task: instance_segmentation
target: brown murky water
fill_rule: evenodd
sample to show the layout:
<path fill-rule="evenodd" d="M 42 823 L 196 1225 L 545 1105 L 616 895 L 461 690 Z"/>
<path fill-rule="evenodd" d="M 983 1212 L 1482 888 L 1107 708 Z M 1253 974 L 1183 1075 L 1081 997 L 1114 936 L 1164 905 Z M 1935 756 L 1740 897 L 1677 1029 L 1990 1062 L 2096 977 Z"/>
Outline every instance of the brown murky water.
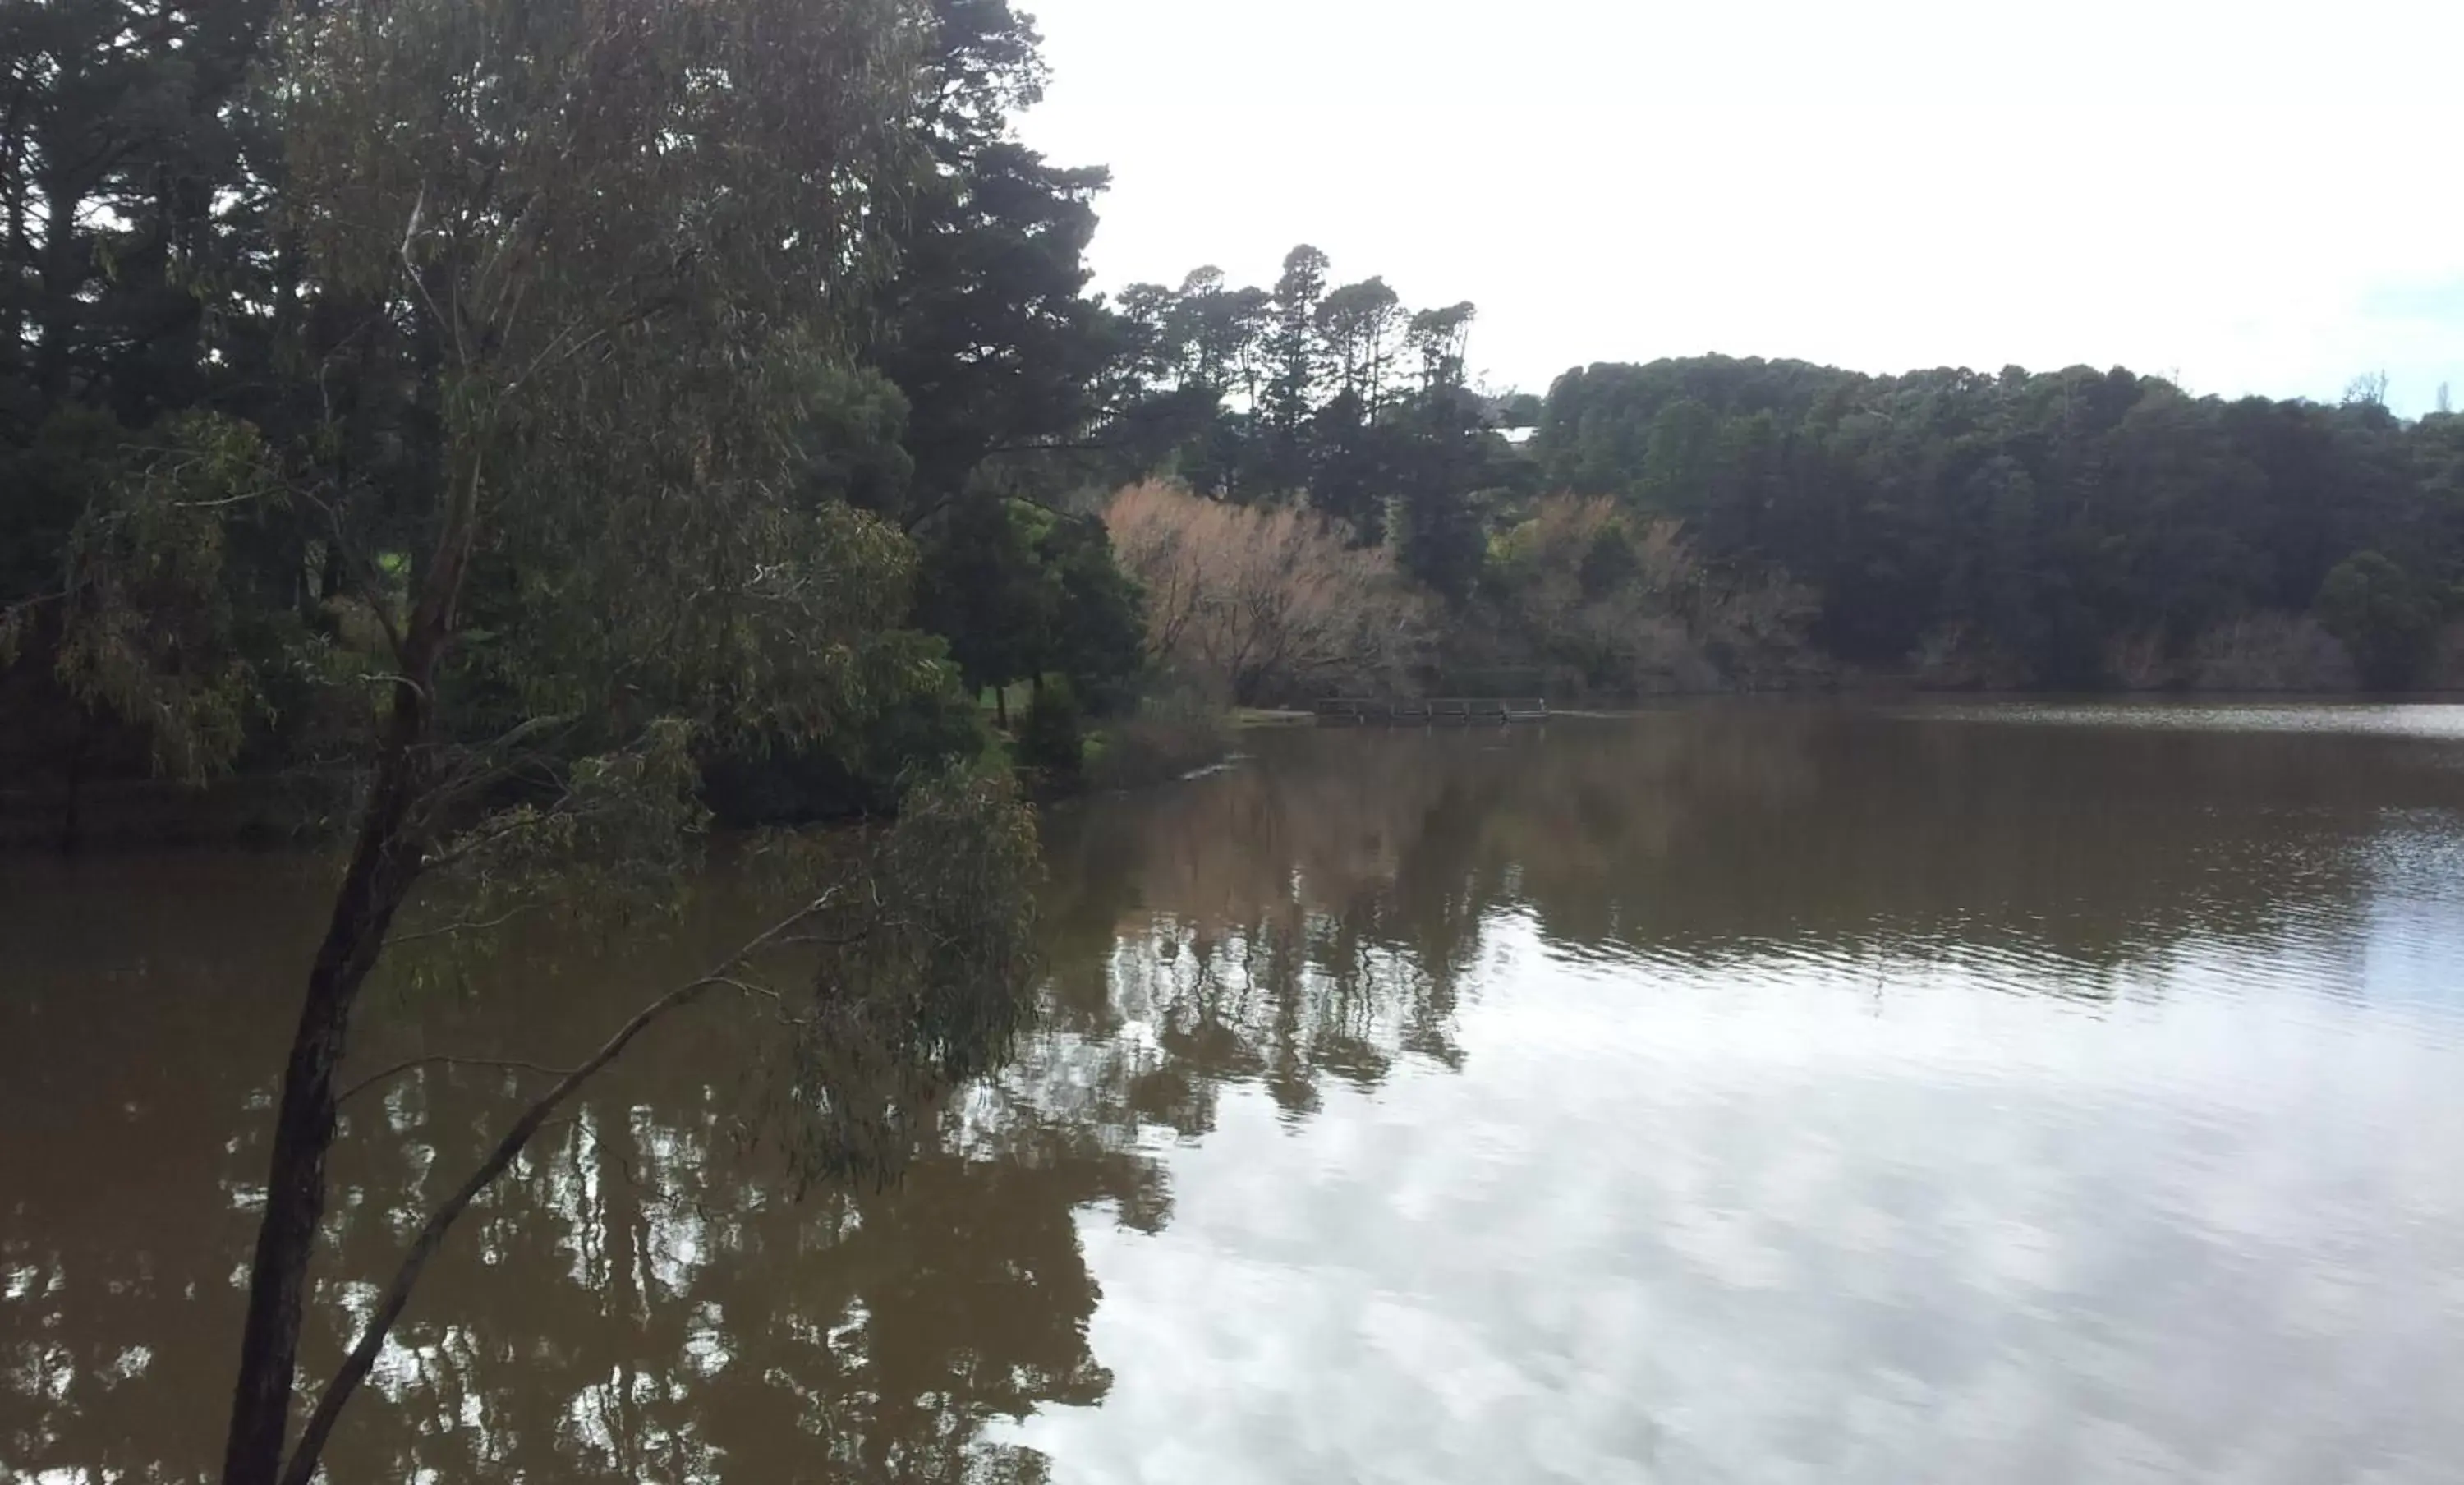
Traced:
<path fill-rule="evenodd" d="M 892 1192 L 790 1200 L 769 1152 L 743 1140 L 748 1027 L 721 1013 L 671 1027 L 559 1125 L 453 1240 L 330 1454 L 335 1482 L 533 1480 L 2427 1481 L 2464 1475 L 2464 708 L 1715 707 L 1509 732 L 1265 734 L 1237 769 L 1055 818 L 1048 1028 L 1006 1081 L 954 1110 L 940 1142 Z M 191 854 L 0 863 L 0 1477 L 49 1482 L 205 1478 L 215 1458 L 271 1078 L 313 926 L 319 869 L 291 856 Z M 730 930 L 725 892 L 674 943 L 515 938 L 492 961 L 384 993 L 355 1054 L 364 1068 L 422 1050 L 561 1061 Z M 503 1074 L 432 1069 L 353 1105 L 309 1364 L 322 1371 L 419 1208 L 473 1162 L 513 1100 Z"/>

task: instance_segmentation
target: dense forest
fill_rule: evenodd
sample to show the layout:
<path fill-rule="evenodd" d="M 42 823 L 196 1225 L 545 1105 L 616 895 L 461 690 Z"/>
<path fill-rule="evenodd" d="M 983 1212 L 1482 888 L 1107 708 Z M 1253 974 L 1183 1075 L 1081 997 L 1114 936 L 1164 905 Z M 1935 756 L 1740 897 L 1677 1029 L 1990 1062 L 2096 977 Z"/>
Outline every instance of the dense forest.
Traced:
<path fill-rule="evenodd" d="M 1545 395 L 1484 394 L 1463 385 L 1472 305 L 1405 315 L 1380 278 L 1329 288 L 1324 256 L 1301 247 L 1272 289 L 1229 290 L 1210 268 L 1177 290 L 1133 285 L 1118 305 L 1133 331 L 1120 437 L 1132 473 L 1165 474 L 1206 501 L 1314 512 L 1353 549 L 1378 549 L 1419 609 L 1401 643 L 1321 647 L 1325 675 L 1351 676 L 1374 659 L 1402 682 L 1443 685 L 1516 674 L 1558 695 L 1618 699 L 1652 691 L 1884 682 L 2002 688 L 2392 689 L 2464 682 L 2454 624 L 2464 568 L 2464 418 L 2444 410 L 2411 422 L 2391 414 L 2376 379 L 2358 378 L 2340 404 L 2192 397 L 2162 379 L 2078 366 L 2052 373 L 1942 369 L 1879 377 L 1797 363 L 1710 357 L 1571 369 Z M 1245 699 L 1309 690 L 1311 666 L 1288 675 L 1227 676 Z M 1115 535 L 1149 535 L 1156 497 L 1133 491 Z M 1186 502 L 1168 527 L 1225 521 Z M 1124 559 L 1153 590 L 1158 569 L 1125 546 Z"/>
<path fill-rule="evenodd" d="M 1001 747 L 1063 787 L 1155 710 L 1294 702 L 1338 689 L 1531 689 L 1598 702 L 1672 690 L 1855 685 L 2386 690 L 2464 682 L 2455 625 L 2464 562 L 2464 417 L 2396 418 L 2365 378 L 2339 405 L 2203 398 L 2126 370 L 1860 372 L 1718 357 L 1571 369 L 1541 396 L 1468 386 L 1474 305 L 1407 306 L 1380 277 L 1347 279 L 1313 247 L 1294 248 L 1270 284 L 1237 286 L 1216 268 L 1098 295 L 1086 265 L 1106 174 L 1045 160 L 1013 130 L 1045 81 L 1032 24 L 1001 0 L 847 9 L 847 26 L 922 17 L 913 85 L 867 121 L 823 120 L 842 156 L 809 167 L 867 180 L 868 205 L 799 224 L 838 243 L 781 279 L 720 274 L 721 222 L 659 260 L 588 234 L 661 206 L 669 182 L 609 182 L 561 237 L 508 180 L 542 166 L 517 129 L 590 123 L 453 92 L 510 12 L 490 7 L 398 74 L 451 106 L 396 91 L 319 121 L 281 79 L 278 6 L 68 1 L 8 8 L 0 358 L 0 764 L 11 791 L 59 794 L 112 776 L 304 773 L 350 754 L 368 691 L 415 603 L 412 568 L 437 516 L 410 494 L 452 465 L 458 418 L 531 443 L 496 478 L 527 481 L 526 511 L 474 554 L 444 663 L 469 676 L 443 725 L 465 739 L 501 735 L 579 653 L 668 643 L 647 615 L 693 499 L 742 478 L 787 485 L 857 602 L 806 612 L 811 648 L 849 662 L 831 723 L 700 742 L 711 798 L 748 818 L 883 807 L 909 764 Z M 810 342 L 756 419 L 724 355 L 644 403 L 614 347 L 698 294 L 807 324 Z M 338 135 L 391 109 L 487 177 L 442 187 Z M 609 471 L 632 456 L 686 463 L 657 499 L 614 499 L 584 544 L 561 491 L 622 489 Z M 553 373 L 594 398 L 586 426 L 552 427 L 524 402 Z M 523 297 L 551 256 L 568 301 Z M 652 422 L 700 449 L 649 452 Z"/>
<path fill-rule="evenodd" d="M 1058 168 L 1016 142 L 1010 122 L 1043 85 L 1035 33 L 1002 0 L 847 0 L 786 21 L 756 3 L 740 18 L 765 74 L 732 91 L 662 93 L 680 58 L 729 41 L 682 9 L 617 4 L 284 8 L 70 0 L 0 11 L 8 130 L 0 199 L 0 786 L 56 794 L 109 777 L 352 772 L 407 651 L 452 677 L 429 723 L 464 743 L 508 736 L 535 715 L 571 716 L 612 687 L 646 716 L 684 700 L 702 721 L 693 745 L 715 802 L 747 816 L 879 808 L 916 762 L 972 756 L 987 744 L 974 691 L 1053 675 L 1114 704 L 1144 667 L 1135 594 L 1111 563 L 1100 521 L 1048 497 L 1074 479 L 1122 336 L 1118 319 L 1085 289 L 1100 171 Z M 443 612 L 421 610 L 440 535 L 466 515 L 454 486 L 480 499 L 485 525 L 458 533 Z"/>
<path fill-rule="evenodd" d="M 1544 487 L 1613 496 L 1622 508 L 1674 519 L 1709 564 L 1783 573 L 1809 590 L 1806 636 L 1823 656 L 1879 670 L 1911 669 L 1938 680 L 2055 686 L 2195 684 L 2259 689 L 2337 685 L 2341 664 L 2376 688 L 2422 681 L 2464 568 L 2464 418 L 2441 413 L 2409 424 L 2388 413 L 2375 380 L 2358 380 L 2341 406 L 2191 397 L 2161 379 L 2076 367 L 2054 373 L 1950 369 L 1873 378 L 1797 364 L 1712 359 L 1571 371 L 1551 389 L 1533 448 Z"/>

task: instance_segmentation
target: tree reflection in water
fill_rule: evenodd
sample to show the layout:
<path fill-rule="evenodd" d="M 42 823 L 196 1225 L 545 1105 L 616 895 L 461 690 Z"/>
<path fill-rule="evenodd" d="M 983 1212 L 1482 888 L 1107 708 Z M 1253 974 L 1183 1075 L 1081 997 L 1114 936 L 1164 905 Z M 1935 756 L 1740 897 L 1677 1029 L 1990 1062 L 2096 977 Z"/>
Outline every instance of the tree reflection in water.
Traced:
<path fill-rule="evenodd" d="M 965 1099 L 894 1188 L 792 1194 L 782 1159 L 759 1137 L 759 1073 L 740 1017 L 693 1017 L 594 1087 L 484 1198 L 437 1261 L 327 1457 L 333 1480 L 1042 1479 L 1044 1460 L 983 1438 L 989 1420 L 1100 1401 L 1111 1383 L 1085 1340 L 1096 1297 L 1075 1225 L 1090 1208 L 1149 1230 L 1168 1213 L 1160 1169 L 1122 1124 L 1045 1115 L 1021 1093 L 1070 1062 L 1063 1043 L 1034 1049 L 1017 1082 Z M 211 1476 L 258 1171 L 279 986 L 304 929 L 285 904 L 311 875 L 264 857 L 115 861 L 9 881 L 6 941 L 25 977 L 8 999 L 5 1163 L 13 1180 L 0 1256 L 0 1473 L 13 1478 L 181 1480 Z M 517 1103 L 518 1073 L 431 1065 L 350 1102 L 304 1366 L 330 1368 L 435 1192 L 476 1160 Z M 395 986 L 356 1055 L 368 1069 L 426 1052 L 555 1061 L 725 935 L 739 908 L 720 893 L 710 912 L 655 947 L 519 935 L 460 983 Z M 51 949 L 13 955 L 39 920 Z"/>
<path fill-rule="evenodd" d="M 1151 1134 L 1202 1135 L 1223 1084 L 1254 1079 L 1296 1118 L 1315 1107 L 1322 1079 L 1374 1083 L 1402 1055 L 1459 1059 L 1447 1024 L 1456 976 L 1477 941 L 1472 906 L 1398 849 L 1287 836 L 1244 847 L 1232 816 L 1255 809 L 1254 781 L 1229 774 L 1221 787 L 1162 794 L 1056 822 L 1049 1024 L 1008 1075 L 955 1107 L 901 1184 L 887 1190 L 792 1192 L 782 1163 L 759 1136 L 762 1073 L 743 1025 L 723 1015 L 681 1021 L 596 1086 L 489 1192 L 438 1259 L 327 1456 L 335 1481 L 479 1478 L 1031 1480 L 1047 1462 L 986 1435 L 994 1420 L 1102 1401 L 1111 1381 L 1086 1340 L 1099 1296 L 1079 1247 L 1086 1213 L 1151 1231 L 1169 1220 L 1170 1199 Z M 279 987 L 304 949 L 316 872 L 280 858 L 193 855 L 25 869 L 8 926 L 44 925 L 42 955 L 15 955 L 25 991 L 9 1001 L 11 1167 L 34 1174 L 14 1200 L 6 1237 L 10 1471 L 134 1480 L 209 1478 L 257 1177 Z M 533 930 L 389 988 L 354 1056 L 363 1069 L 429 1053 L 555 1062 L 759 913 L 718 883 L 700 918 L 654 943 Z M 304 1365 L 330 1367 L 435 1192 L 476 1160 L 519 1102 L 520 1073 L 452 1064 L 415 1069 L 348 1105 Z M 1173 856 L 1193 825 L 1216 832 L 1195 858 Z"/>
<path fill-rule="evenodd" d="M 1172 1217 L 1161 1150 L 1215 1129 L 1227 1089 L 1259 1088 L 1288 1120 L 1309 1119 L 1329 1084 L 1375 1085 L 1406 1065 L 1464 1066 L 1458 1009 L 1495 983 L 1481 962 L 1507 916 L 1554 952 L 1749 976 L 1790 964 L 1905 965 L 1944 958 L 2009 987 L 2101 996 L 2188 942 L 2227 941 L 2259 952 L 2342 942 L 2400 869 L 2387 821 L 2464 787 L 2446 751 L 2399 740 L 1942 723 L 1810 706 L 1712 709 L 1517 732 L 1265 736 L 1248 765 L 1195 783 L 1063 809 L 1049 823 L 1047 1026 L 1001 1082 L 961 1101 L 895 1189 L 792 1197 L 780 1159 L 755 1136 L 762 1075 L 740 1021 L 709 1015 L 669 1027 L 549 1131 L 451 1241 L 328 1458 L 337 1485 L 378 1480 L 1041 1479 L 1046 1462 L 1002 1442 L 999 1420 L 1103 1402 L 1111 1380 L 1087 1337 L 1100 1297 L 1080 1247 L 1086 1221 L 1156 1230 Z M 0 867 L 0 1474 L 28 1479 L 200 1480 L 216 1456 L 282 1002 L 314 931 L 315 862 L 192 853 Z M 427 1052 L 559 1061 L 754 914 L 722 876 L 698 919 L 656 942 L 518 934 L 451 976 L 384 995 L 354 1056 L 362 1069 Z M 516 1103 L 516 1074 L 430 1066 L 349 1106 L 307 1366 L 325 1369 L 427 1201 L 473 1162 Z"/>

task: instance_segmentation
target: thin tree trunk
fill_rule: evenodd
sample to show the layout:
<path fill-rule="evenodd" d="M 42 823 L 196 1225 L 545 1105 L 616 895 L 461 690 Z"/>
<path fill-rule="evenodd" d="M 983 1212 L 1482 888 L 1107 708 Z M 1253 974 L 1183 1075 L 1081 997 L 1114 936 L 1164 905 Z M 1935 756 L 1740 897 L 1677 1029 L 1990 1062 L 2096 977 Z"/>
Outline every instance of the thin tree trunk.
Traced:
<path fill-rule="evenodd" d="M 41 277 L 42 301 L 38 315 L 38 336 L 33 367 L 36 388 L 47 402 L 57 402 L 68 390 L 71 362 L 70 344 L 77 321 L 77 307 L 76 294 L 82 282 L 81 264 L 77 261 L 76 221 L 78 196 L 64 184 L 55 181 L 46 192 L 45 256 Z"/>
<path fill-rule="evenodd" d="M 34 266 L 27 232 L 27 163 L 29 132 L 23 122 L 29 85 L 22 80 L 12 94 L 5 124 L 0 134 L 7 150 L 6 172 L 0 179 L 0 193 L 5 193 L 7 228 L 6 269 L 9 286 L 0 299 L 0 364 L 14 366 L 22 360 L 25 287 L 26 277 Z"/>
<path fill-rule="evenodd" d="M 279 1095 L 264 1211 L 250 1274 L 249 1298 L 223 1474 L 223 1485 L 273 1485 L 281 1475 L 307 1275 L 325 1199 L 325 1160 L 334 1133 L 334 1074 L 347 1048 L 350 1016 L 358 995 L 383 951 L 392 921 L 421 872 L 424 844 L 408 828 L 409 815 L 428 788 L 428 746 L 436 672 L 452 637 L 459 596 L 475 532 L 481 468 L 475 460 L 466 477 L 454 480 L 401 652 L 401 671 L 362 827 L 311 974 Z"/>
<path fill-rule="evenodd" d="M 638 1033 L 665 1013 L 695 998 L 717 982 L 705 979 L 675 990 L 642 1011 L 591 1058 L 526 1110 L 475 1170 L 424 1224 L 393 1279 L 381 1296 L 369 1324 L 315 1407 L 287 1468 L 279 1473 L 280 1485 L 311 1485 L 324 1446 L 345 1404 L 366 1377 L 425 1267 L 441 1247 L 447 1233 L 474 1199 L 509 1166 L 539 1127 L 580 1085 L 616 1057 Z"/>
<path fill-rule="evenodd" d="M 702 976 L 674 988 L 643 1008 L 600 1047 L 524 1111 L 480 1164 L 421 1227 L 389 1284 L 381 1294 L 356 1344 L 319 1398 L 288 1464 L 265 1480 L 270 1485 L 312 1485 L 322 1452 L 344 1406 L 366 1377 L 428 1263 L 438 1252 L 452 1226 L 476 1198 L 507 1169 L 547 1119 L 584 1084 L 620 1056 L 640 1034 L 662 1018 L 717 987 L 743 987 L 731 974 L 785 935 L 823 912 L 838 894 L 834 889 L 748 942 Z M 330 1128 L 331 1103 L 326 1109 Z"/>
<path fill-rule="evenodd" d="M 425 727 L 426 703 L 416 687 L 400 687 L 382 770 L 314 966 L 288 1058 L 279 1098 L 264 1210 L 250 1274 L 248 1304 L 222 1477 L 225 1485 L 273 1485 L 278 1476 L 288 1429 L 306 1280 L 325 1201 L 325 1163 L 335 1128 L 334 1075 L 346 1051 L 350 1017 L 357 995 L 379 958 L 390 924 L 415 878 L 417 849 L 405 838 L 404 822 L 416 792 L 414 749 Z"/>

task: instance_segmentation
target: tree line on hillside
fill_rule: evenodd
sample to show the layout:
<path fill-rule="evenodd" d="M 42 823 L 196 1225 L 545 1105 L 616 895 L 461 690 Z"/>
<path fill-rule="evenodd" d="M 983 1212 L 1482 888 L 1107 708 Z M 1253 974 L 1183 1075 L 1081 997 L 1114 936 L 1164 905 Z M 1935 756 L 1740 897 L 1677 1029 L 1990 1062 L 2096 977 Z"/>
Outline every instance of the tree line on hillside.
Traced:
<path fill-rule="evenodd" d="M 2409 422 L 2387 410 L 2383 378 L 2358 378 L 2340 404 L 2204 397 L 2122 368 L 1864 375 L 1808 364 L 1710 357 L 1569 370 L 1541 398 L 1467 386 L 1471 304 L 1410 311 L 1381 277 L 1338 283 L 1324 254 L 1300 246 L 1271 287 L 1235 287 L 1209 266 L 1174 287 L 1135 283 L 1112 306 L 1116 350 L 1092 432 L 1118 560 L 1147 595 L 1149 655 L 1242 702 L 1287 701 L 1340 689 L 1541 689 L 1574 698 L 1620 699 L 1668 690 L 1907 682 L 1935 687 L 2334 690 L 2464 685 L 2464 419 L 2444 409 Z"/>
<path fill-rule="evenodd" d="M 2377 379 L 2359 379 L 2341 404 L 2191 397 L 2168 382 L 2123 370 L 1867 375 L 1797 363 L 1711 357 L 1570 370 L 1541 399 L 1465 390 L 1461 344 L 1470 307 L 1403 318 L 1375 278 L 1309 299 L 1321 258 L 1297 249 L 1276 291 L 1228 290 L 1207 270 L 1176 293 L 1145 285 L 1125 292 L 1140 396 L 1120 416 L 1137 457 L 1117 473 L 1169 477 L 1184 494 L 1132 487 L 1112 499 L 1118 558 L 1148 592 L 1150 648 L 1244 701 L 1287 699 L 1345 686 L 1541 689 L 1574 698 L 1624 698 L 1654 691 L 1896 682 L 1987 688 L 2338 690 L 2464 685 L 2464 418 L 2444 410 L 2409 422 L 2388 411 Z M 1283 512 L 1311 516 L 1335 543 L 1296 542 Z M 1353 595 L 1351 627 L 1320 623 L 1328 590 Z M 1235 616 L 1275 642 L 1231 639 Z M 1243 559 L 1265 547 L 1288 548 L 1270 565 Z M 1192 605 L 1224 633 L 1190 630 Z"/>
<path fill-rule="evenodd" d="M 909 764 L 981 753 L 1022 685 L 1040 700 L 1021 751 L 1057 777 L 1076 771 L 1081 716 L 1124 718 L 1163 671 L 1214 698 L 1286 703 L 1336 688 L 1542 689 L 1586 698 L 1727 685 L 1824 685 L 1863 674 L 1990 686 L 2398 686 L 2455 677 L 2448 629 L 2464 557 L 2464 421 L 2395 418 L 2365 382 L 2341 405 L 2199 398 L 2126 371 L 1861 373 L 1720 357 L 1570 370 L 1541 398 L 1469 386 L 1470 303 L 1412 308 L 1379 277 L 1345 280 L 1318 249 L 1295 247 L 1269 286 L 1237 286 L 1215 267 L 1098 297 L 1085 265 L 1105 172 L 1054 165 L 1018 142 L 1010 122 L 1045 80 L 1034 31 L 1001 0 L 883 5 L 926 19 L 912 105 L 865 143 L 900 186 L 795 293 L 853 293 L 797 374 L 786 422 L 767 424 L 798 502 L 871 544 L 832 559 L 886 581 L 853 623 L 875 668 L 826 730 L 699 742 L 711 801 L 741 819 L 888 807 Z M 76 794 L 89 777 L 310 767 L 349 755 L 366 682 L 342 683 L 403 609 L 418 509 L 400 493 L 439 473 L 473 336 L 491 366 L 523 334 L 601 336 L 573 366 L 608 353 L 610 322 L 543 326 L 536 302 L 461 307 L 428 327 L 375 277 L 463 231 L 467 200 L 417 200 L 418 231 L 376 230 L 360 216 L 396 183 L 351 176 L 366 159 L 303 136 L 263 78 L 279 7 L 73 3 L 10 10 L 0 364 L 0 756 L 14 786 Z M 520 585 L 488 580 L 460 596 L 454 662 L 495 673 L 440 723 L 478 738 L 520 713 L 522 677 L 563 658 L 515 651 Z M 622 314 L 668 314 L 710 258 L 603 259 L 570 266 L 640 284 Z M 645 507 L 603 555 L 597 598 L 635 593 L 674 516 Z M 498 294 L 544 245 L 518 235 L 457 268 Z M 654 426 L 724 425 L 734 388 L 663 401 Z M 1291 542 L 1326 557 L 1274 592 L 1254 555 Z M 623 447 L 610 403 L 588 438 L 608 460 Z M 1147 485 L 1107 523 L 1108 492 Z"/>
<path fill-rule="evenodd" d="M 1687 540 L 1713 569 L 1783 574 L 1810 590 L 1806 638 L 1820 654 L 1856 665 L 2006 686 L 2332 684 L 2340 661 L 2371 687 L 2399 688 L 2427 678 L 2441 626 L 2456 613 L 2464 562 L 2464 418 L 2443 411 L 2408 423 L 2386 409 L 2383 381 L 2359 379 L 2341 405 L 2191 396 L 2163 379 L 2078 367 L 2051 373 L 1946 369 L 1878 378 L 1803 364 L 1714 358 L 1571 370 L 1551 390 L 1531 450 L 1544 487 L 1611 497 L 1626 511 L 1681 521 Z"/>
<path fill-rule="evenodd" d="M 1148 593 L 1150 650 L 1249 703 L 1352 688 L 1536 689 L 1577 700 L 1712 688 L 1910 683 L 1931 687 L 2340 691 L 2464 686 L 2464 417 L 2443 410 L 2409 421 L 2387 410 L 2383 380 L 2359 378 L 2340 404 L 2204 397 L 2126 370 L 1935 370 L 1879 377 L 1799 363 L 1709 357 L 1573 369 L 1541 397 L 1486 395 L 1462 388 L 1458 347 L 1436 374 L 1394 386 L 1388 366 L 1415 365 L 1415 316 L 1389 341 L 1345 305 L 1389 302 L 1377 279 L 1322 296 L 1306 336 L 1287 287 L 1319 261 L 1303 248 L 1276 291 L 1228 291 L 1206 270 L 1177 293 L 1135 287 L 1122 297 L 1142 346 L 1139 415 L 1181 417 L 1177 444 L 1142 446 L 1126 474 L 1162 475 L 1181 492 L 1133 485 L 1111 498 L 1116 555 Z M 1311 339 L 1307 374 L 1278 374 L 1277 350 Z M 1431 438 L 1433 406 L 1459 414 L 1460 441 Z M 1347 625 L 1325 622 L 1328 591 L 1351 594 Z M 1329 540 L 1309 543 L 1289 522 L 1311 518 Z M 1457 336 L 1471 317 L 1461 305 L 1441 317 Z M 1310 395 L 1279 412 L 1272 399 L 1303 387 Z"/>
<path fill-rule="evenodd" d="M 1337 284 L 1325 253 L 1304 244 L 1287 253 L 1272 289 L 1229 287 L 1219 268 L 1198 268 L 1177 290 L 1155 284 L 1132 284 L 1118 299 L 1123 344 L 1113 373 L 1118 410 L 1108 432 L 1119 476 L 1168 476 L 1209 499 L 1242 504 L 1304 501 L 1361 547 L 1392 543 L 1403 569 L 1438 595 L 1463 600 L 1477 583 L 1485 548 L 1482 495 L 1517 484 L 1524 470 L 1493 432 L 1516 413 L 1536 414 L 1532 398 L 1510 409 L 1466 387 L 1467 347 L 1477 309 L 1470 302 L 1410 311 L 1380 277 Z"/>

